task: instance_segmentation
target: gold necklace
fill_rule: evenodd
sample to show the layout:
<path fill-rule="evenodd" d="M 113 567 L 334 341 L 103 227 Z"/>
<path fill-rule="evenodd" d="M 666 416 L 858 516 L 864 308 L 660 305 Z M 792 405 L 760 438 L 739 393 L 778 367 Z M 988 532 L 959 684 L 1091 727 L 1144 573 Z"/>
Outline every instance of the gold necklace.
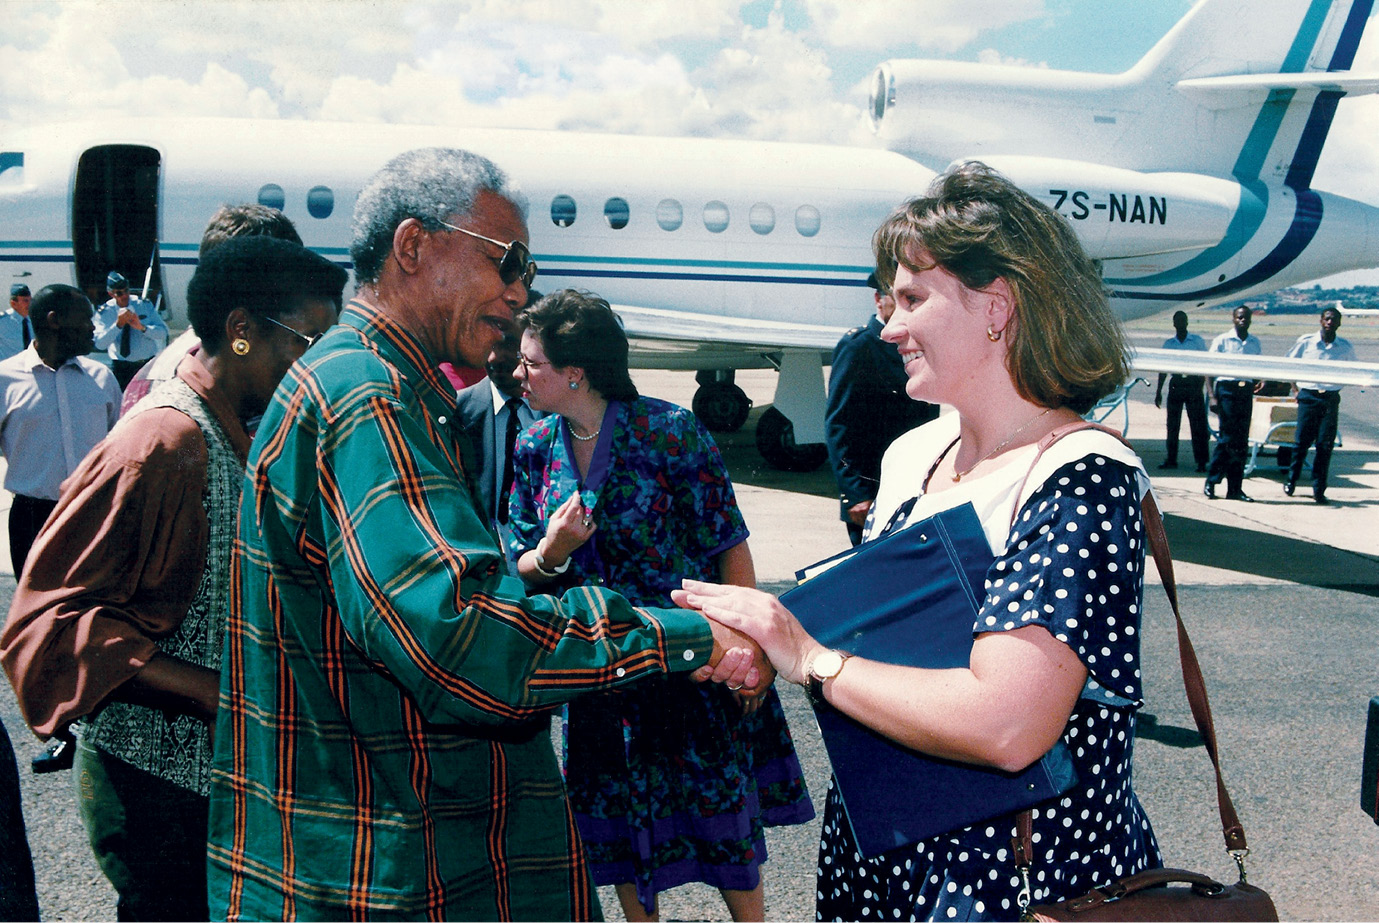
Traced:
<path fill-rule="evenodd" d="M 1055 408 L 1049 407 L 1028 421 L 1013 432 L 1003 441 L 976 461 L 965 471 L 956 471 L 956 455 L 955 459 L 955 470 L 952 478 L 952 482 L 959 482 L 961 478 L 969 474 L 979 465 L 1001 451 L 1017 437 L 1036 422 Z"/>

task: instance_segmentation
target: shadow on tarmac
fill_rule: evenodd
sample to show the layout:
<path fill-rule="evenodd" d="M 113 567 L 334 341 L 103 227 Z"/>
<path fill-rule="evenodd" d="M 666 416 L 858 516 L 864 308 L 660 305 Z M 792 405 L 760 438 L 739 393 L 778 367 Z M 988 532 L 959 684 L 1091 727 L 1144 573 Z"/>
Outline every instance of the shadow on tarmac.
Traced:
<path fill-rule="evenodd" d="M 1270 534 L 1252 529 L 1168 514 L 1163 517 L 1176 560 L 1236 571 L 1245 574 L 1379 597 L 1379 561 L 1366 555 L 1291 536 Z"/>
<path fill-rule="evenodd" d="M 1167 724 L 1160 724 L 1157 717 L 1153 714 L 1142 711 L 1136 717 L 1135 738 L 1140 739 L 1153 740 L 1168 746 L 1184 749 L 1204 746 L 1204 740 L 1197 729 Z"/>

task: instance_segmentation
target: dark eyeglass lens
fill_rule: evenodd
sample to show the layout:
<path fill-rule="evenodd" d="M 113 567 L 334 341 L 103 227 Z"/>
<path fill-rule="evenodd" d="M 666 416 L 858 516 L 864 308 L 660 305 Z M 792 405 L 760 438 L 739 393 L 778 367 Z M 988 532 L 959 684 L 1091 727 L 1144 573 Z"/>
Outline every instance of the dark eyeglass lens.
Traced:
<path fill-rule="evenodd" d="M 524 286 L 529 288 L 536 275 L 537 267 L 531 259 L 530 253 L 524 245 L 519 242 L 514 242 L 508 246 L 500 263 L 499 268 L 500 279 L 507 285 L 519 279 L 523 281 Z"/>

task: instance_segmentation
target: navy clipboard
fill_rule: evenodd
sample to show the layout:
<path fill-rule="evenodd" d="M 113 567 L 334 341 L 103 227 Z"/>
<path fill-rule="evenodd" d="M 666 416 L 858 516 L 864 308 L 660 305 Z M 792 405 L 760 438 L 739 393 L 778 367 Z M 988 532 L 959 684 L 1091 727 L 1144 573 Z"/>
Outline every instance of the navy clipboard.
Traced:
<path fill-rule="evenodd" d="M 977 612 L 984 597 L 984 578 L 994 559 L 974 507 L 969 503 L 943 512 L 798 573 L 809 579 L 780 598 L 820 643 L 871 659 L 903 665 L 936 668 L 968 666 Z M 1027 808 L 1063 793 L 1077 781 L 1067 747 L 1060 741 L 1041 760 L 1018 774 L 930 757 L 896 744 L 823 703 L 814 710 L 859 847 L 869 858 L 893 848 Z"/>

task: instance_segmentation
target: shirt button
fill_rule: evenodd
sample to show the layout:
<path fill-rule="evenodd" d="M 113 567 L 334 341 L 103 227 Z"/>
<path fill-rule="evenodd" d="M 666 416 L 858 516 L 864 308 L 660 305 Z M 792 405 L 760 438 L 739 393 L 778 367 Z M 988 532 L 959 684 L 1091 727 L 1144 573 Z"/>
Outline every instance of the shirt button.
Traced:
<path fill-rule="evenodd" d="M 695 657 L 695 652 L 688 649 L 684 651 L 683 657 L 687 661 L 692 661 Z"/>
<path fill-rule="evenodd" d="M 443 415 L 439 415 L 437 419 L 439 424 L 444 425 L 448 422 L 447 417 Z"/>
<path fill-rule="evenodd" d="M 615 672 L 618 677 L 623 677 L 627 674 L 625 668 L 618 667 Z"/>

